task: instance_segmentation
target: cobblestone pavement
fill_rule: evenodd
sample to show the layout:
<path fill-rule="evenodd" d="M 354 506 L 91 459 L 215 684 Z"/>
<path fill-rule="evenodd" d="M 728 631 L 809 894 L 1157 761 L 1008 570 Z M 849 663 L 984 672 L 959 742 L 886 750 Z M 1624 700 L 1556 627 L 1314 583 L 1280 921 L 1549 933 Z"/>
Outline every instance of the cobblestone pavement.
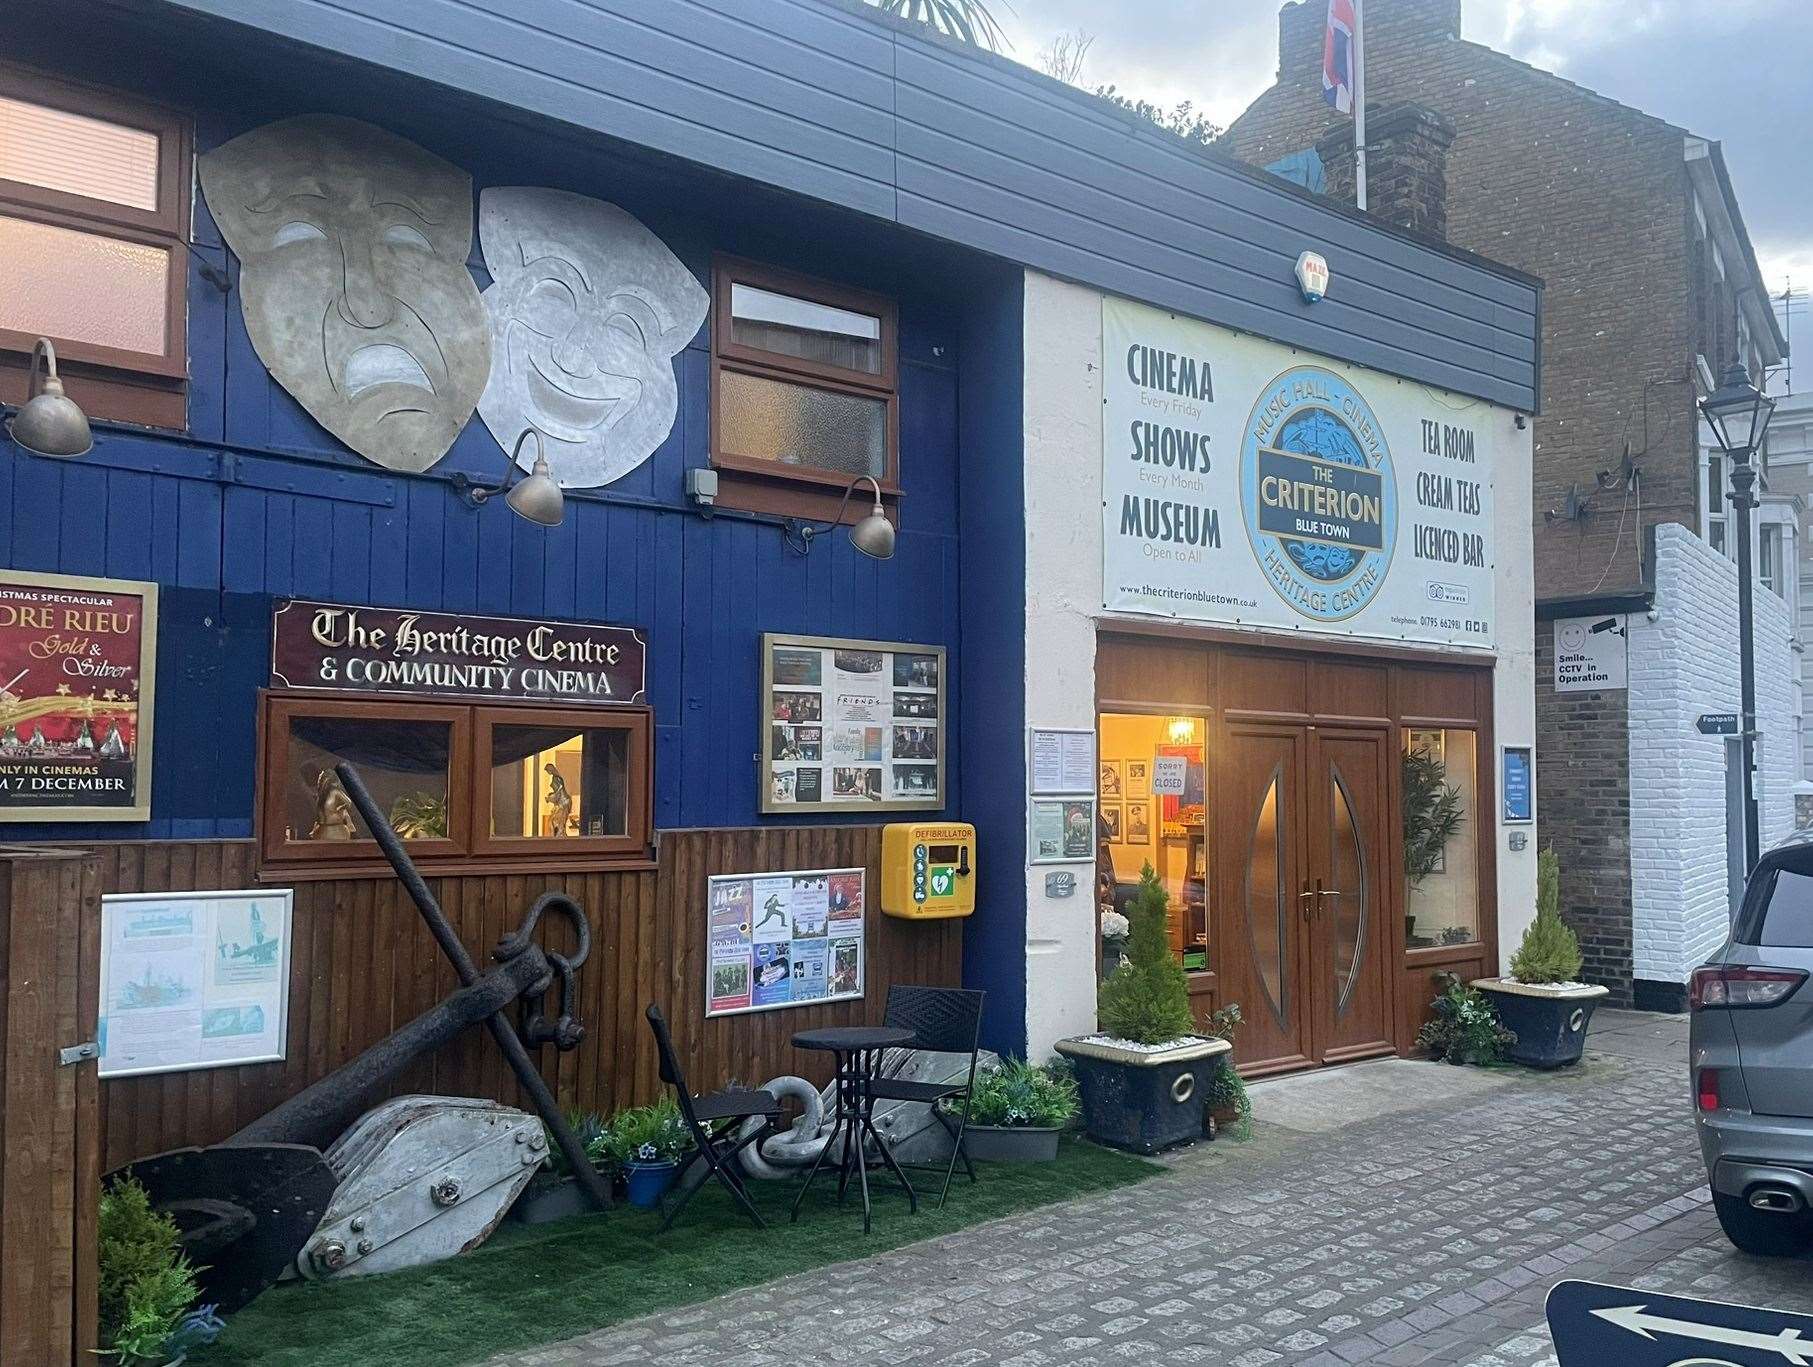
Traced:
<path fill-rule="evenodd" d="M 1501 1086 L 1449 1088 L 1442 1066 L 1391 1062 L 1349 1070 L 1342 1087 L 1376 1076 L 1384 1112 L 1325 1133 L 1265 1125 L 1266 1089 L 1255 1098 L 1261 1120 L 1250 1143 L 1206 1143 L 1171 1159 L 1167 1175 L 1103 1196 L 1034 1212 L 494 1361 L 494 1367 L 792 1367 L 796 1364 L 988 1364 L 992 1367 L 1082 1367 L 1129 1363 L 1410 1367 L 1530 1367 L 1554 1361 L 1543 1323 L 1543 1298 L 1554 1281 L 1575 1277 L 1813 1312 L 1813 1263 L 1749 1260 L 1724 1243 L 1711 1213 L 1686 1101 L 1683 1019 L 1601 1014 L 1590 1059 L 1562 1076 L 1507 1074 Z"/>

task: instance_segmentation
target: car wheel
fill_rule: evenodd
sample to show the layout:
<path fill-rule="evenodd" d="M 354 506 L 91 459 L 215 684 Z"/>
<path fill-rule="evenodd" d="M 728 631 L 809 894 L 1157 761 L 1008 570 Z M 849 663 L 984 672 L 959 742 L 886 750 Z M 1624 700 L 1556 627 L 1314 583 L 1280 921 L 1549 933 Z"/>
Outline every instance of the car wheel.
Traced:
<path fill-rule="evenodd" d="M 1807 1225 L 1802 1217 L 1755 1210 L 1742 1197 L 1713 1192 L 1713 1201 L 1718 1220 L 1729 1241 L 1741 1251 L 1755 1256 L 1774 1257 L 1791 1256 L 1802 1252 L 1808 1241 Z"/>

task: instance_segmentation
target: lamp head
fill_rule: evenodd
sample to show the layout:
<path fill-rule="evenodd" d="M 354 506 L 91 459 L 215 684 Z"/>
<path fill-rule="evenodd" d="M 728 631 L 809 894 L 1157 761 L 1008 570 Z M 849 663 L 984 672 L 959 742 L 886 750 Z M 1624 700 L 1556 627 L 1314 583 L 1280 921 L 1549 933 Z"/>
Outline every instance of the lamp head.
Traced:
<path fill-rule="evenodd" d="M 518 481 L 505 495 L 505 503 L 516 514 L 539 525 L 551 527 L 560 525 L 564 518 L 564 495 L 551 475 L 551 470 L 542 451 L 541 434 L 535 428 L 528 428 L 518 439 L 513 457 L 513 464 L 525 441 L 532 435 L 536 440 L 537 452 L 530 474 Z"/>
<path fill-rule="evenodd" d="M 875 490 L 875 502 L 871 513 L 851 528 L 850 539 L 853 546 L 864 555 L 880 560 L 891 559 L 895 550 L 896 534 L 894 526 L 887 518 L 882 504 L 879 484 L 871 477 L 865 477 Z"/>
<path fill-rule="evenodd" d="M 66 393 L 57 372 L 54 348 L 48 339 L 39 338 L 34 347 L 26 401 L 10 422 L 11 436 L 21 447 L 37 455 L 56 458 L 72 458 L 86 455 L 92 448 L 92 434 L 85 413 Z"/>
<path fill-rule="evenodd" d="M 1726 370 L 1717 389 L 1700 401 L 1700 408 L 1720 445 L 1726 453 L 1747 455 L 1761 448 L 1776 402 L 1752 383 L 1742 362 L 1734 361 Z"/>

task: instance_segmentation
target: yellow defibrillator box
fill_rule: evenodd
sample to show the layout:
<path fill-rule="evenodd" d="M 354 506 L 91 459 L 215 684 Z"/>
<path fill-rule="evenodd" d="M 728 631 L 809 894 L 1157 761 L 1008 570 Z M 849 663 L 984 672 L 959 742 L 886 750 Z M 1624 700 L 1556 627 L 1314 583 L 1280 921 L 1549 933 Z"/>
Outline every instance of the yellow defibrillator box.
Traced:
<path fill-rule="evenodd" d="M 884 827 L 881 867 L 881 910 L 888 916 L 912 919 L 940 919 L 972 916 L 975 908 L 975 827 L 967 823 L 935 822 L 892 823 Z"/>

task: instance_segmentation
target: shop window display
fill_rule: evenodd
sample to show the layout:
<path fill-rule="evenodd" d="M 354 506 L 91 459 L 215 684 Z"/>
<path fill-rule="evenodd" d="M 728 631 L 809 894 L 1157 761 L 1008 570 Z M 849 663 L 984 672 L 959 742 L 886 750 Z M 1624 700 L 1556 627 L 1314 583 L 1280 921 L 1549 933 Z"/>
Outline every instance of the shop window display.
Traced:
<path fill-rule="evenodd" d="M 1212 967 L 1207 869 L 1207 831 L 1205 819 L 1205 722 L 1198 716 L 1104 712 L 1098 718 L 1099 787 L 1098 868 L 1099 898 L 1105 909 L 1123 912 L 1137 887 L 1143 866 L 1149 861 L 1169 897 L 1171 946 L 1187 971 L 1206 971 Z"/>
<path fill-rule="evenodd" d="M 1475 732 L 1461 728 L 1411 728 L 1406 729 L 1402 762 L 1402 800 L 1406 894 L 1405 911 L 1407 947 L 1416 949 L 1476 943 L 1480 934 L 1479 852 L 1476 801 L 1478 782 L 1478 740 Z"/>

